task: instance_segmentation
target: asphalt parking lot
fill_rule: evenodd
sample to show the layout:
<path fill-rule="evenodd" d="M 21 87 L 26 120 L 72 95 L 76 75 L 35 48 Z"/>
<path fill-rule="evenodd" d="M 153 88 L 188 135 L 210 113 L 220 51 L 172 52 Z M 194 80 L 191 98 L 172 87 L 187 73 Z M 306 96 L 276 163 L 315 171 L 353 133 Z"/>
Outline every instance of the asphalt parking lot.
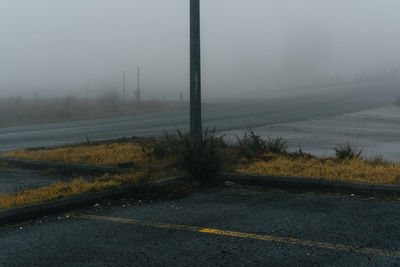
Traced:
<path fill-rule="evenodd" d="M 0 266 L 219 266 L 223 265 L 232 266 L 400 266 L 400 203 L 309 194 L 301 195 L 262 192 L 251 190 L 228 188 L 203 189 L 183 199 L 148 202 L 126 200 L 112 203 L 106 202 L 86 210 L 33 221 L 18 225 L 0 228 Z"/>

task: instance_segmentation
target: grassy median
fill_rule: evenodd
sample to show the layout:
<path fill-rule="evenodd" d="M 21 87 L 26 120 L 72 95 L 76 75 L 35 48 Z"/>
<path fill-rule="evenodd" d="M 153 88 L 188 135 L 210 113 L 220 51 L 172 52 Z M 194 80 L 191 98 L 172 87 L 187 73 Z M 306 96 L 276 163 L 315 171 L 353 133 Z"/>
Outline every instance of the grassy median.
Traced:
<path fill-rule="evenodd" d="M 116 167 L 122 163 L 132 163 L 133 167 L 139 169 L 144 169 L 149 168 L 150 163 L 154 165 L 157 169 L 162 169 L 168 167 L 171 163 L 171 158 L 156 158 L 152 157 L 154 148 L 151 145 L 153 141 L 144 143 L 142 142 L 134 143 L 130 142 L 124 143 L 110 143 L 94 145 L 85 145 L 57 148 L 53 149 L 33 150 L 18 150 L 3 154 L 2 156 L 7 157 L 34 160 L 59 162 L 72 163 L 77 163 L 91 165 L 99 165 Z"/>
<path fill-rule="evenodd" d="M 119 142 L 110 142 L 99 144 L 85 144 L 53 149 L 31 150 L 18 150 L 1 155 L 8 157 L 47 161 L 53 161 L 94 165 L 119 166 L 123 163 L 130 163 L 130 168 L 142 170 L 138 173 L 115 175 L 106 175 L 94 181 L 75 180 L 69 183 L 55 183 L 51 186 L 0 196 L 0 209 L 87 193 L 158 178 L 165 178 L 198 170 L 202 176 L 216 176 L 215 172 L 224 171 L 245 174 L 306 177 L 369 183 L 400 185 L 400 165 L 396 163 L 386 162 L 380 158 L 370 159 L 363 158 L 360 150 L 355 149 L 348 144 L 335 148 L 336 157 L 326 158 L 319 158 L 305 153 L 300 149 L 294 152 L 287 152 L 286 141 L 280 138 L 270 139 L 264 139 L 252 133 L 246 135 L 234 145 L 225 143 L 221 137 L 216 137 L 212 134 L 206 134 L 202 143 L 204 147 L 199 155 L 190 149 L 191 142 L 187 134 L 167 135 L 160 139 L 143 139 L 135 141 Z M 199 161 L 201 166 L 195 165 Z M 192 162 L 192 156 L 196 162 Z"/>
<path fill-rule="evenodd" d="M 67 183 L 56 182 L 48 186 L 36 189 L 29 189 L 14 193 L 8 194 L 0 195 L 0 209 L 4 209 L 19 206 L 53 200 L 87 193 L 94 192 L 126 185 L 132 185 L 147 181 L 156 180 L 180 174 L 177 172 L 168 171 L 170 172 L 156 172 L 149 175 L 142 173 L 135 173 L 116 175 L 104 175 L 104 176 L 92 181 L 86 181 L 82 179 L 76 179 Z"/>
<path fill-rule="evenodd" d="M 69 163 L 78 163 L 91 165 L 118 166 L 122 163 L 130 163 L 130 166 L 141 171 L 136 172 L 114 175 L 107 174 L 92 181 L 87 181 L 83 179 L 76 179 L 67 183 L 56 182 L 48 186 L 36 189 L 30 189 L 15 193 L 10 194 L 0 195 L 0 209 L 47 201 L 91 192 L 95 192 L 120 186 L 129 185 L 181 175 L 183 172 L 176 168 L 176 159 L 173 157 L 154 157 L 154 140 L 146 140 L 146 142 L 107 143 L 94 145 L 92 144 L 86 144 L 75 146 L 52 149 L 32 150 L 18 150 L 8 153 L 2 154 L 2 156 L 16 158 L 20 158 L 34 160 L 64 162 Z"/>
<path fill-rule="evenodd" d="M 268 153 L 268 147 L 255 148 L 248 145 L 225 145 L 222 149 L 221 157 L 223 157 L 223 171 L 247 174 L 289 176 L 296 176 L 371 183 L 400 185 L 400 165 L 396 163 L 385 162 L 381 160 L 372 161 L 358 157 L 341 159 L 333 158 L 320 158 L 302 153 L 287 153 L 282 140 L 275 139 L 270 141 L 271 145 L 275 141 L 275 148 L 274 153 Z M 154 171 L 175 172 L 180 160 L 173 154 L 165 152 L 158 156 L 157 149 L 162 141 L 151 139 L 138 142 L 112 143 L 93 145 L 84 145 L 42 150 L 18 150 L 3 154 L 2 156 L 35 160 L 53 161 L 94 165 L 118 166 L 121 162 L 132 162 L 134 168 Z"/>
<path fill-rule="evenodd" d="M 235 172 L 243 174 L 268 175 L 305 177 L 318 178 L 323 178 L 331 180 L 336 180 L 357 182 L 400 185 L 400 168 L 399 164 L 390 163 L 380 164 L 373 163 L 366 160 L 358 159 L 345 160 L 339 161 L 332 158 L 325 159 L 321 158 L 294 158 L 277 155 L 268 155 L 268 160 L 258 160 L 242 164 L 235 168 Z"/>

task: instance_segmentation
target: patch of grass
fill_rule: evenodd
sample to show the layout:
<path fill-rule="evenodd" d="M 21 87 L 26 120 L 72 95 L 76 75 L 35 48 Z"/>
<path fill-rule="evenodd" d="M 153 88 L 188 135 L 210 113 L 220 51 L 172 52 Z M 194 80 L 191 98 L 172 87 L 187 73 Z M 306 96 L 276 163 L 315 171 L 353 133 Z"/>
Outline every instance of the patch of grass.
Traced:
<path fill-rule="evenodd" d="M 123 183 L 120 179 L 111 179 L 108 175 L 102 178 L 92 182 L 86 181 L 80 179 L 67 183 L 57 182 L 49 186 L 36 189 L 32 189 L 26 190 L 12 194 L 0 195 L 0 209 L 10 208 L 12 207 L 47 201 L 91 192 L 95 192 L 106 189 L 119 186 Z M 136 179 L 141 180 L 140 176 L 135 177 L 130 177 L 134 182 Z"/>
<path fill-rule="evenodd" d="M 144 174 L 134 173 L 115 175 L 109 175 L 107 174 L 100 178 L 93 181 L 86 181 L 81 179 L 77 179 L 67 183 L 56 182 L 51 185 L 37 189 L 32 189 L 10 194 L 0 195 L 0 209 L 3 209 L 30 204 L 48 201 L 92 192 L 97 192 L 103 190 L 121 186 L 124 185 L 131 185 L 146 181 L 155 180 L 178 175 L 178 172 L 164 172 L 155 172 L 149 177 Z"/>
<path fill-rule="evenodd" d="M 243 174 L 286 176 L 293 176 L 319 178 L 323 178 L 331 180 L 336 180 L 371 183 L 386 184 L 393 184 L 400 185 L 400 166 L 397 164 L 380 165 L 372 164 L 359 158 L 347 159 L 338 162 L 336 159 L 306 158 L 292 158 L 275 155 L 270 155 L 270 159 L 267 161 L 260 160 L 246 164 L 239 165 L 234 171 Z"/>
<path fill-rule="evenodd" d="M 155 141 L 150 141 L 147 143 L 134 143 L 130 142 L 124 143 L 111 143 L 95 145 L 85 145 L 66 147 L 53 149 L 33 150 L 18 150 L 3 154 L 4 157 L 19 158 L 33 160 L 50 161 L 70 163 L 77 163 L 91 165 L 100 165 L 118 167 L 119 164 L 126 162 L 133 162 L 134 168 L 141 169 L 149 169 L 149 160 L 153 160 L 151 164 L 156 169 L 164 169 L 169 167 L 172 164 L 173 158 L 151 158 L 154 148 L 149 143 Z"/>
<path fill-rule="evenodd" d="M 373 156 L 367 159 L 365 159 L 365 161 L 374 166 L 377 166 L 382 165 L 386 166 L 391 164 L 390 162 L 383 159 L 382 155 L 376 155 L 374 156 Z"/>

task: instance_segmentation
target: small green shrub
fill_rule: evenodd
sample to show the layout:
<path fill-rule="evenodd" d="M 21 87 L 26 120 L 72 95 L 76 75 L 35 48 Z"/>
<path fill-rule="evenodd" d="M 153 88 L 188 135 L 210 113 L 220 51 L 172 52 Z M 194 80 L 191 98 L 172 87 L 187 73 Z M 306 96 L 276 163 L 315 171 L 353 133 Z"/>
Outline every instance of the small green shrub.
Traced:
<path fill-rule="evenodd" d="M 261 138 L 261 137 L 257 135 L 251 130 L 250 129 L 249 133 L 245 133 L 242 139 L 240 139 L 237 135 L 236 138 L 238 143 L 238 147 L 240 154 L 244 157 L 249 159 L 258 157 L 262 156 L 265 152 L 267 147 L 266 141 Z"/>
<path fill-rule="evenodd" d="M 287 150 L 288 146 L 287 145 L 287 141 L 280 137 L 278 138 L 271 138 L 269 136 L 266 142 L 267 147 L 266 149 L 268 153 L 278 154 L 282 155 L 287 154 Z"/>
<path fill-rule="evenodd" d="M 276 138 L 272 138 L 268 137 L 266 140 L 257 135 L 250 129 L 249 133 L 245 132 L 243 139 L 240 139 L 237 135 L 236 138 L 238 142 L 238 147 L 241 155 L 246 158 L 249 159 L 257 158 L 261 157 L 264 153 L 283 154 L 287 154 L 287 143 L 282 137 Z"/>
<path fill-rule="evenodd" d="M 164 132 L 163 136 L 156 142 L 153 144 L 153 148 L 154 156 L 158 159 L 177 154 L 176 150 L 179 150 L 182 145 L 182 141 L 183 142 L 180 138 L 182 134 L 178 129 L 176 134 L 169 134 L 168 132 Z"/>
<path fill-rule="evenodd" d="M 220 173 L 222 168 L 224 155 L 222 150 L 226 147 L 226 144 L 223 137 L 217 137 L 214 130 L 206 129 L 203 133 L 198 147 L 194 147 L 192 143 L 192 138 L 190 133 L 177 130 L 175 134 L 169 134 L 165 133 L 158 145 L 154 150 L 157 156 L 165 155 L 169 155 L 177 157 L 178 167 L 183 169 L 194 178 L 198 180 L 210 180 L 217 177 Z"/>
<path fill-rule="evenodd" d="M 343 144 L 338 146 L 339 147 L 334 148 L 335 152 L 336 159 L 341 161 L 342 160 L 363 159 L 362 152 L 362 150 L 359 150 L 355 145 L 353 146 L 348 142 L 347 142 Z"/>

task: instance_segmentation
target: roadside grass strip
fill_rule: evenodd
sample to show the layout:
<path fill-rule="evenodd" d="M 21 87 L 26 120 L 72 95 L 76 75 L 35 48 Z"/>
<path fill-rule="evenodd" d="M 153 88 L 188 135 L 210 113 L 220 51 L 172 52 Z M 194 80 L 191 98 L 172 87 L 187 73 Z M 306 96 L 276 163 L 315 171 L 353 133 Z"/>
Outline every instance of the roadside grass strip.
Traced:
<path fill-rule="evenodd" d="M 223 171 L 243 174 L 273 176 L 284 176 L 299 177 L 322 178 L 330 180 L 335 180 L 366 183 L 400 185 L 400 164 L 396 163 L 369 160 L 358 158 L 339 160 L 335 158 L 322 158 L 310 156 L 295 156 L 289 153 L 278 154 L 266 153 L 251 159 L 246 158 L 242 156 L 239 148 L 233 145 L 226 145 L 222 152 Z M 161 141 L 154 139 L 145 139 L 140 142 L 112 143 L 92 145 L 84 145 L 42 150 L 18 150 L 2 154 L 5 157 L 45 161 L 86 164 L 88 165 L 117 166 L 121 163 L 132 162 L 133 168 L 145 170 L 165 170 L 179 166 L 179 160 L 173 155 L 167 153 L 161 156 L 156 156 L 155 146 Z"/>
<path fill-rule="evenodd" d="M 18 158 L 32 160 L 47 161 L 93 165 L 108 166 L 117 167 L 119 163 L 128 162 L 133 162 L 135 168 L 140 169 L 145 169 L 149 167 L 149 163 L 151 159 L 153 166 L 159 169 L 167 167 L 171 163 L 171 159 L 163 159 L 149 158 L 152 152 L 152 148 L 140 143 L 114 143 L 94 145 L 90 145 L 72 146 L 52 149 L 34 150 L 24 150 L 26 149 L 17 150 L 2 154 L 3 157 Z"/>
<path fill-rule="evenodd" d="M 395 163 L 381 164 L 373 164 L 367 161 L 359 159 L 345 160 L 340 161 L 333 159 L 311 158 L 312 159 L 302 158 L 290 158 L 276 155 L 272 155 L 269 160 L 258 160 L 253 162 L 242 164 L 235 168 L 234 172 L 241 174 L 263 175 L 320 178 L 331 180 L 338 180 L 345 181 L 366 183 L 385 184 L 400 185 L 400 165 Z"/>
<path fill-rule="evenodd" d="M 233 231 L 217 229 L 183 225 L 168 224 L 160 223 L 144 222 L 139 220 L 122 218 L 111 217 L 91 215 L 84 215 L 76 217 L 82 219 L 113 222 L 136 225 L 145 227 L 149 227 L 163 229 L 177 230 L 201 233 L 205 234 L 231 237 L 263 241 L 308 247 L 353 253 L 381 256 L 387 257 L 400 258 L 400 251 L 391 251 L 379 249 L 350 246 L 341 244 L 337 244 L 307 240 L 285 237 L 238 232 L 237 231 Z"/>
<path fill-rule="evenodd" d="M 19 192 L 8 194 L 0 195 L 0 210 L 20 206 L 48 201 L 92 192 L 96 192 L 107 189 L 114 188 L 126 185 L 132 185 L 147 181 L 155 180 L 173 176 L 178 173 L 173 172 L 161 172 L 153 173 L 149 176 L 138 173 L 134 173 L 115 175 L 111 175 L 107 174 L 100 178 L 92 181 L 86 181 L 82 179 L 77 179 L 67 183 L 56 182 L 49 186 L 43 187 L 36 189 L 27 189 Z"/>

